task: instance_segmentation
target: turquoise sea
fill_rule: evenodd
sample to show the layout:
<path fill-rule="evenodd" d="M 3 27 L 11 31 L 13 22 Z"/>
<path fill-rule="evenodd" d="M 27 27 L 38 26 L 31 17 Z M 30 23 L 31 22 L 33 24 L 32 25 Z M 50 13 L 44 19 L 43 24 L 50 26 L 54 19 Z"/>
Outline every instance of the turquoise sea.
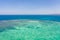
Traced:
<path fill-rule="evenodd" d="M 0 15 L 0 40 L 60 40 L 60 16 L 58 15 Z"/>

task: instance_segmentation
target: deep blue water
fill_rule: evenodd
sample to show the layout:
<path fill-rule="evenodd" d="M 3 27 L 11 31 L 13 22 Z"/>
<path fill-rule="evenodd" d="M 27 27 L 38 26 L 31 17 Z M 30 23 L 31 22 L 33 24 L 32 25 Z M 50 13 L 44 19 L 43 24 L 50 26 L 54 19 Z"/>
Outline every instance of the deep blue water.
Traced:
<path fill-rule="evenodd" d="M 60 15 L 0 15 L 0 20 L 7 20 L 20 19 L 26 19 L 39 20 L 48 20 L 55 21 L 59 21 L 60 23 Z"/>

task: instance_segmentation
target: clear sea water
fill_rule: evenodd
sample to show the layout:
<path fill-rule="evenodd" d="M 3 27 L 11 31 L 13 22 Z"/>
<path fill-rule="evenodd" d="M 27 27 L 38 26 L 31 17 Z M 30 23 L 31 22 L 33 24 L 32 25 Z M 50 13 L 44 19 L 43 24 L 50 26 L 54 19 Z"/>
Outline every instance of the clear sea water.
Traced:
<path fill-rule="evenodd" d="M 48 20 L 55 21 L 59 21 L 60 23 L 60 15 L 0 15 L 0 20 L 9 20 L 22 19 L 26 19 L 39 20 Z"/>
<path fill-rule="evenodd" d="M 60 40 L 60 15 L 0 15 L 0 40 Z M 34 21 L 34 20 L 50 20 L 50 21 Z M 24 20 L 20 20 L 20 19 L 30 19 L 30 20 L 26 20 L 24 21 Z M 1 21 L 1 20 L 5 20 L 5 21 Z M 58 22 L 55 22 L 55 21 L 58 21 Z M 14 20 L 16 20 L 15 22 Z M 8 21 L 8 20 L 10 20 Z M 17 20 L 16 19 L 17 19 Z M 31 21 L 32 20 L 32 21 Z"/>

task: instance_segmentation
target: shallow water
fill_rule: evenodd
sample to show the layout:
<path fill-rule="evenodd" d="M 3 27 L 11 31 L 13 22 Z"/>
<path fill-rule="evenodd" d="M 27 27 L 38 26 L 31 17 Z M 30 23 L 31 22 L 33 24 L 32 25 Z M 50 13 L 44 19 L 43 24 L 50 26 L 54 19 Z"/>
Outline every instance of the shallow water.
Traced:
<path fill-rule="evenodd" d="M 1 21 L 0 24 L 0 40 L 60 40 L 60 22 L 50 21 L 43 21 L 39 20 L 41 21 L 33 20 L 4 20 L 6 21 Z M 3 29 L 4 29 L 4 30 L 3 31 Z"/>

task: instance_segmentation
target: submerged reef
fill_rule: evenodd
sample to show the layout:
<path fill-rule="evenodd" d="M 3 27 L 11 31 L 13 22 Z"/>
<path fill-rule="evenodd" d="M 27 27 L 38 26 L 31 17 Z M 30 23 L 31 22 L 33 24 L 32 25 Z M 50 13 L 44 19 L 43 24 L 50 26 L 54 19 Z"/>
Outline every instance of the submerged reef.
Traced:
<path fill-rule="evenodd" d="M 7 20 L 3 21 L 0 21 L 0 40 L 60 40 L 60 22 L 51 21 L 47 21 L 37 20 Z"/>

